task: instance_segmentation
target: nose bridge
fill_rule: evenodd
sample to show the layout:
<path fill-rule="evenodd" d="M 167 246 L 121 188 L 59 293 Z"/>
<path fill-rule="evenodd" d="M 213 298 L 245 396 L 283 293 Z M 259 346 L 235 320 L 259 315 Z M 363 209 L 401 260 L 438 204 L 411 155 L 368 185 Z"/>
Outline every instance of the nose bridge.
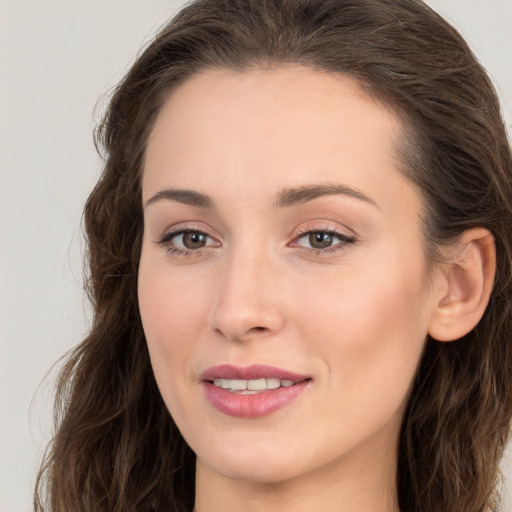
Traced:
<path fill-rule="evenodd" d="M 218 278 L 219 285 L 218 294 L 212 312 L 211 324 L 214 329 L 230 340 L 242 340 L 249 337 L 277 332 L 282 327 L 283 321 L 282 312 L 278 306 L 277 281 L 277 271 L 268 252 L 261 247 L 255 248 L 249 244 L 235 248 L 227 255 Z"/>

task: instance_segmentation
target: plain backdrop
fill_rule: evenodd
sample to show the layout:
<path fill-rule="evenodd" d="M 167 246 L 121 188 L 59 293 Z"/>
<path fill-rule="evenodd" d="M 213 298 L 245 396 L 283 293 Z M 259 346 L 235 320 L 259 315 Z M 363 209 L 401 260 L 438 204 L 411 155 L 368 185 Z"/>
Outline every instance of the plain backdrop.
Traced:
<path fill-rule="evenodd" d="M 158 0 L 43 0 L 0 0 L 0 370 L 0 512 L 30 511 L 37 462 L 51 433 L 51 407 L 54 372 L 45 378 L 53 363 L 80 340 L 87 331 L 89 311 L 82 289 L 82 238 L 80 225 L 82 206 L 100 171 L 101 163 L 93 147 L 92 132 L 104 107 L 109 90 L 123 75 L 141 47 L 183 2 Z M 493 78 L 501 96 L 508 129 L 512 134 L 512 0 L 430 0 L 430 4 L 451 21 L 465 36 Z M 503 464 L 505 475 L 512 480 L 509 457 Z"/>

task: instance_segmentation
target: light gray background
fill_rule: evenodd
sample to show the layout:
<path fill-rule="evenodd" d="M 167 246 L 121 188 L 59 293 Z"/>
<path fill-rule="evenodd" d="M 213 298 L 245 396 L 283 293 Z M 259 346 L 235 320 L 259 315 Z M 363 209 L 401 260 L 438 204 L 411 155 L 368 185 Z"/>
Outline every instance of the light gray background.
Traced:
<path fill-rule="evenodd" d="M 51 389 L 53 372 L 43 383 L 44 377 L 53 363 L 82 338 L 88 326 L 88 309 L 81 287 L 82 273 L 81 210 L 88 193 L 99 173 L 100 161 L 95 152 L 91 134 L 106 101 L 97 102 L 121 78 L 143 43 L 184 2 L 157 0 L 60 0 L 0 0 L 0 344 L 0 512 L 18 512 L 30 510 L 36 463 L 51 432 Z M 494 79 L 501 95 L 508 128 L 512 132 L 512 0 L 430 0 L 430 4 L 455 24 L 465 36 Z M 510 456 L 504 465 L 506 475 L 512 480 Z"/>

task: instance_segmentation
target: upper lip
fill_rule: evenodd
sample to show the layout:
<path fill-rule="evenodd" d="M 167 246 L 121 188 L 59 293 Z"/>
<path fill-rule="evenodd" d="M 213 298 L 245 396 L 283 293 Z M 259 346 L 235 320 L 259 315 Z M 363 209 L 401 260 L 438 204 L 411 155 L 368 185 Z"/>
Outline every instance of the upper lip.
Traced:
<path fill-rule="evenodd" d="M 280 368 L 268 365 L 259 364 L 255 364 L 247 366 L 237 366 L 230 364 L 223 364 L 211 367 L 205 370 L 200 376 L 203 381 L 212 381 L 219 378 L 228 379 L 233 379 L 248 380 L 266 378 L 274 378 L 282 380 L 289 380 L 295 382 L 300 382 L 309 379 L 309 376 L 300 374 Z"/>

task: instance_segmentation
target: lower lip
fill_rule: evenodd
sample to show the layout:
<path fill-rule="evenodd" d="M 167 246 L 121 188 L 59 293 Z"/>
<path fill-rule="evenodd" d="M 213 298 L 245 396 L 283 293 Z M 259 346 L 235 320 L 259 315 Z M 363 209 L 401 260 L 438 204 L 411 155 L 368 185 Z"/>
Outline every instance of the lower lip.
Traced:
<path fill-rule="evenodd" d="M 256 418 L 268 415 L 290 404 L 304 391 L 311 381 L 306 380 L 288 387 L 282 387 L 254 394 L 239 394 L 230 392 L 210 382 L 203 382 L 207 400 L 220 412 L 227 415 L 239 418 Z"/>

